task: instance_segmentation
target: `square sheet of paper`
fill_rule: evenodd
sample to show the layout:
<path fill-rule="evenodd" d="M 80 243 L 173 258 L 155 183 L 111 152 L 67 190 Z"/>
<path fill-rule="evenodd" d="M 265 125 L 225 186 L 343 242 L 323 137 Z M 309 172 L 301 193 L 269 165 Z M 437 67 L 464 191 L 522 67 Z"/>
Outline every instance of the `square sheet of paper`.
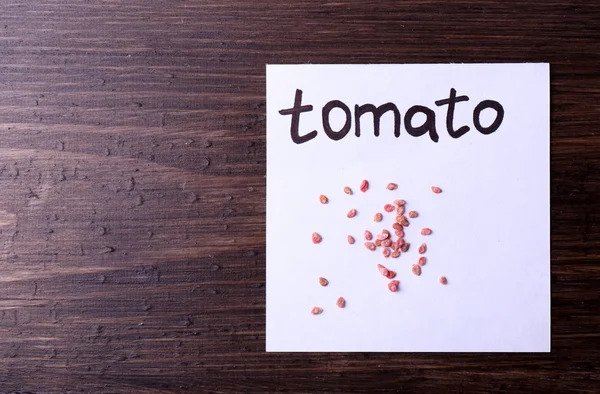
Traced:
<path fill-rule="evenodd" d="M 549 66 L 545 64 L 458 64 L 414 65 L 267 65 L 267 351 L 421 351 L 454 352 L 550 352 Z M 405 240 L 411 243 L 410 250 L 396 259 L 383 257 L 382 248 L 370 252 L 364 245 L 365 228 L 375 233 L 391 228 L 396 216 L 383 210 L 385 204 L 404 198 L 407 211 L 416 210 L 420 214 L 405 229 Z M 350 110 L 348 135 L 335 141 L 324 132 L 322 107 L 337 99 Z M 416 104 L 433 110 L 438 141 L 434 142 L 429 132 L 420 136 L 410 135 L 404 122 L 406 113 Z M 487 99 L 501 104 L 504 114 L 499 127 L 490 134 L 481 133 L 474 125 L 474 110 Z M 356 137 L 355 107 L 370 103 L 376 107 L 393 102 L 401 117 L 399 138 L 394 135 L 394 113 L 390 110 L 381 116 L 379 137 L 375 136 L 372 112 L 360 116 L 361 135 Z M 298 135 L 302 137 L 316 129 L 316 138 L 296 144 L 291 135 L 292 116 L 279 113 L 293 107 L 297 88 L 302 91 L 302 105 L 312 105 L 312 110 L 299 115 Z M 446 129 L 448 105 L 435 102 L 448 98 L 453 87 L 457 96 L 468 96 L 468 101 L 456 102 L 452 129 L 467 125 L 471 130 L 456 139 Z M 336 139 L 343 132 L 347 115 L 337 102 L 326 116 Z M 395 293 L 388 290 L 389 279 L 379 274 L 377 263 L 397 272 L 400 287 Z M 479 127 L 485 131 L 495 120 L 499 111 L 489 108 L 478 111 Z M 420 256 L 417 250 L 422 242 L 427 242 L 426 262 L 419 277 L 410 271 Z M 410 122 L 416 128 L 425 122 L 425 114 L 417 112 Z M 310 241 L 313 231 L 323 236 L 320 245 Z M 369 180 L 369 190 L 363 193 L 358 189 L 363 179 Z M 337 297 L 345 297 L 346 308 L 336 307 Z M 375 224 L 372 217 L 380 211 L 384 221 Z M 318 284 L 319 276 L 330 280 L 326 288 Z M 397 191 L 386 190 L 388 182 L 398 183 Z M 310 314 L 314 305 L 324 309 L 320 315 Z M 351 220 L 345 216 L 351 208 L 359 213 Z M 430 236 L 421 236 L 422 227 L 434 230 Z M 433 184 L 444 189 L 440 195 L 431 191 Z M 353 188 L 353 195 L 343 194 L 344 185 Z M 328 204 L 319 203 L 321 193 L 329 198 Z M 355 236 L 356 244 L 349 245 L 347 235 Z M 447 286 L 439 283 L 440 276 L 447 276 Z"/>

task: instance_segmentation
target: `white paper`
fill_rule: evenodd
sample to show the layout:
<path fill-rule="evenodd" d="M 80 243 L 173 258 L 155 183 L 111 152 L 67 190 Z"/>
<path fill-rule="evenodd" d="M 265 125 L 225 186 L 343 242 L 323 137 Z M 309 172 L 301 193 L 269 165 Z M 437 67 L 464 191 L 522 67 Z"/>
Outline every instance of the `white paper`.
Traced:
<path fill-rule="evenodd" d="M 550 352 L 549 64 L 413 64 L 403 65 L 267 65 L 267 351 Z M 364 229 L 377 233 L 383 228 L 391 229 L 394 214 L 383 212 L 383 205 L 397 199 L 407 200 L 407 210 L 417 210 L 420 214 L 405 231 L 412 248 L 397 259 L 383 258 L 380 247 L 373 253 L 364 247 Z M 335 142 L 323 132 L 321 108 L 331 100 L 341 100 L 352 112 L 352 126 L 347 136 Z M 401 137 L 395 138 L 392 112 L 382 115 L 379 138 L 374 136 L 372 115 L 361 116 L 361 137 L 355 137 L 354 106 L 369 103 L 378 106 L 388 102 L 395 103 L 401 115 Z M 416 138 L 408 134 L 404 124 L 404 114 L 414 105 L 423 105 L 435 111 L 435 122 L 440 141 L 434 143 L 428 134 Z M 493 100 L 501 104 L 505 113 L 498 130 L 486 136 L 473 127 L 473 110 L 482 100 Z M 293 107 L 296 89 L 303 90 L 302 105 L 313 105 L 313 111 L 300 114 L 299 135 L 317 130 L 317 137 L 298 145 L 291 140 L 291 115 L 281 115 L 278 111 Z M 454 129 L 467 124 L 471 130 L 457 139 L 450 136 L 445 128 L 448 105 L 436 106 L 435 101 L 448 98 L 451 88 L 470 99 L 455 104 Z M 388 280 L 377 271 L 377 263 L 396 271 L 401 289 L 394 294 L 387 289 Z M 410 271 L 419 256 L 416 248 L 423 242 L 428 243 L 427 262 L 418 277 Z M 334 109 L 329 116 L 332 129 L 339 130 L 346 120 L 342 109 Z M 497 114 L 491 108 L 481 112 L 481 127 L 489 126 Z M 312 232 L 319 232 L 324 240 L 317 246 L 310 241 Z M 384 222 L 374 223 L 372 219 L 374 212 L 384 213 Z M 343 296 L 347 303 L 343 310 L 335 306 L 337 297 Z M 371 183 L 365 194 L 358 187 L 364 178 Z M 359 211 L 355 218 L 347 219 L 346 212 L 353 207 Z M 429 237 L 419 235 L 423 226 L 434 230 Z M 385 187 L 388 182 L 398 183 L 398 190 L 388 191 Z M 323 307 L 323 314 L 311 315 L 312 306 Z M 326 206 L 318 202 L 321 193 L 330 199 Z M 331 283 L 323 288 L 317 278 L 326 277 Z M 342 192 L 346 184 L 354 190 L 352 197 Z M 442 187 L 443 193 L 433 194 L 431 185 Z M 425 116 L 414 118 L 413 127 L 421 124 Z M 357 239 L 353 246 L 347 243 L 349 233 Z M 448 285 L 438 283 L 441 275 L 448 277 Z"/>

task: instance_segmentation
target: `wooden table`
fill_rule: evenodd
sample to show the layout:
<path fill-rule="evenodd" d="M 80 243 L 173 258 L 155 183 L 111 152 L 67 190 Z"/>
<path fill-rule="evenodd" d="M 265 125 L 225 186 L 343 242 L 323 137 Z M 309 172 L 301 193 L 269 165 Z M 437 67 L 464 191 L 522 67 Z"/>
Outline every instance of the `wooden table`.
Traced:
<path fill-rule="evenodd" d="M 244 392 L 307 391 L 510 392 L 598 392 L 600 385 L 600 135 L 600 3 L 596 1 L 333 1 L 327 2 L 211 0 L 129 1 L 19 0 L 0 4 L 0 324 L 0 391 Z M 550 62 L 552 78 L 552 352 L 548 354 L 265 354 L 265 63 L 403 63 L 407 62 Z"/>

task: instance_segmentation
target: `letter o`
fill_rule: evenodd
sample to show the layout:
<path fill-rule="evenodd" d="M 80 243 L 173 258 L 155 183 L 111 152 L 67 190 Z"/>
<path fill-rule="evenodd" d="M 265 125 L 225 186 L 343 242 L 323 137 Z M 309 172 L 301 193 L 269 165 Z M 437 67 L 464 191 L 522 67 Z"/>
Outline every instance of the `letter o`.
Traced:
<path fill-rule="evenodd" d="M 502 123 L 504 115 L 504 109 L 500 103 L 492 100 L 484 100 L 478 104 L 475 108 L 473 112 L 473 123 L 476 129 L 481 133 L 487 135 L 492 133 L 496 131 Z M 493 108 L 496 112 L 496 117 L 493 123 L 489 126 L 485 128 L 481 126 L 480 119 L 480 114 L 483 110 L 489 108 Z"/>
<path fill-rule="evenodd" d="M 350 130 L 351 126 L 351 112 L 347 105 L 342 102 L 338 100 L 334 100 L 329 102 L 323 107 L 322 112 L 322 122 L 324 130 L 328 137 L 333 140 L 336 141 L 340 140 L 346 136 Z M 337 131 L 332 130 L 329 120 L 329 115 L 332 109 L 337 108 L 341 109 L 345 112 L 346 118 L 345 123 L 341 130 Z"/>

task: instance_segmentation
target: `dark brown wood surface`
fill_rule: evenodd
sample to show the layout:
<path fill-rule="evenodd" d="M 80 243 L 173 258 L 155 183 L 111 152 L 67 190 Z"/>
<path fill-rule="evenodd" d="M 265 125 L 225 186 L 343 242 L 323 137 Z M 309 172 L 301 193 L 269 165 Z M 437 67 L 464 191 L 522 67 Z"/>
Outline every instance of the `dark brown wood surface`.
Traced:
<path fill-rule="evenodd" d="M 150 1 L 1 0 L 0 15 L 0 391 L 172 392 L 382 391 L 433 392 L 598 392 L 600 385 L 600 3 L 596 1 L 312 1 L 188 0 Z M 265 63 L 414 63 L 418 62 L 551 62 L 552 130 L 551 156 L 552 240 L 552 352 L 548 354 L 265 354 Z"/>

